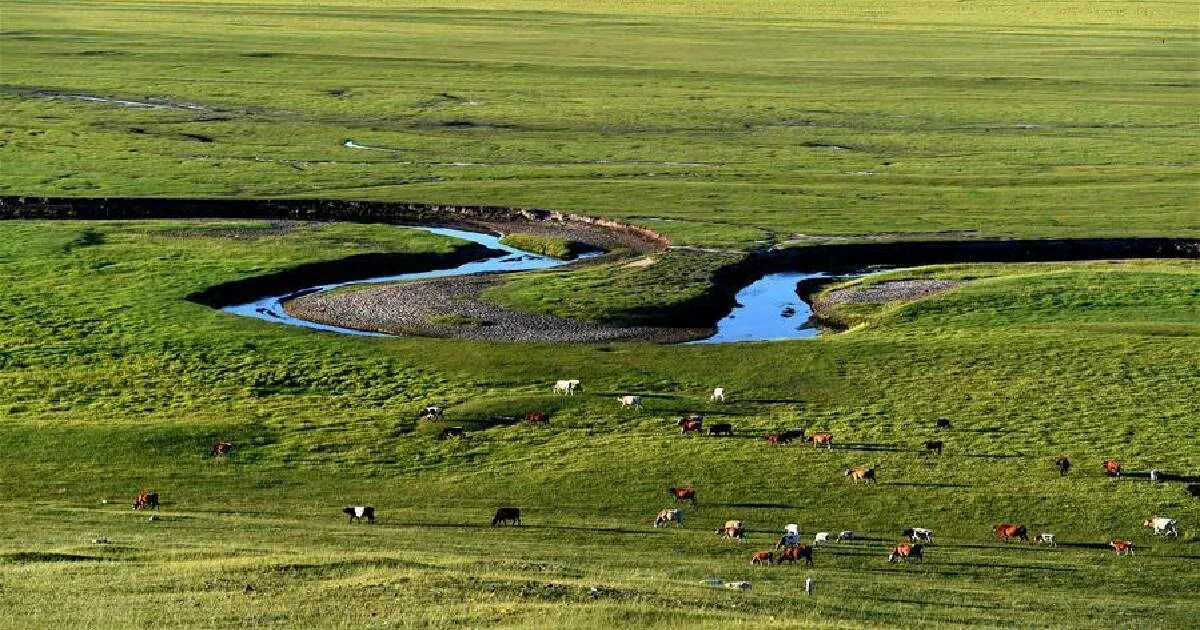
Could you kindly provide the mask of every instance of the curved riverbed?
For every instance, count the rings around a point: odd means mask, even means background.
[[[446,269],[374,277],[314,286],[222,308],[227,312],[278,323],[337,333],[365,336],[391,336],[385,333],[313,321],[292,315],[285,311],[284,302],[352,284],[375,284],[467,276],[476,274],[538,270],[562,265],[568,262],[520,250],[501,243],[499,235],[449,228],[413,227],[405,226],[397,229],[412,229],[467,240],[505,253],[488,259],[474,261]],[[828,277],[827,272],[784,272],[767,274],[740,290],[735,297],[736,303],[732,310],[716,323],[713,335],[686,343],[703,344],[794,339],[818,336],[820,329],[812,322],[813,308],[798,295],[797,285],[800,281]]]

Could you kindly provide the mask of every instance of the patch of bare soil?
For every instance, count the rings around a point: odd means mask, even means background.
[[[901,281],[886,282],[862,287],[850,287],[833,291],[813,302],[813,307],[817,309],[842,304],[873,304],[897,301],[909,301],[923,298],[954,289],[965,283],[961,281],[943,280],[905,280]]]

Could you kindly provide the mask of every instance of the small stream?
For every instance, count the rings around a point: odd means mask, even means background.
[[[739,291],[736,296],[736,307],[717,323],[715,335],[687,343],[702,344],[792,339],[817,336],[820,332],[811,321],[812,309],[796,292],[797,283],[803,280],[828,276],[827,272],[787,272],[768,274]],[[225,307],[223,311],[277,323],[351,335],[385,337],[390,335],[309,321],[291,316],[284,311],[282,303],[300,296],[353,284],[382,283],[484,273],[526,271],[556,267],[569,262],[524,251],[499,243],[500,235],[449,228],[402,227],[474,242],[492,249],[504,251],[503,255],[446,269],[369,278],[310,287],[281,295],[265,297],[252,302]],[[580,257],[600,255],[593,252]]]

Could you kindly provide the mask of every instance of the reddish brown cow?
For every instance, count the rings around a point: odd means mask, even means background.
[[[1008,542],[1014,537],[1027,542],[1029,539],[1027,533],[1026,526],[1008,523],[994,525],[993,530],[995,536],[1003,541]]]
[[[140,491],[137,495],[133,504],[133,510],[149,509],[153,509],[157,510],[159,507],[159,496],[157,492]]]
[[[778,565],[782,565],[783,562],[788,561],[794,564],[800,559],[804,559],[807,566],[813,566],[813,547],[806,545],[801,545],[786,548],[782,551],[778,559]]]
[[[1123,555],[1133,556],[1133,552],[1134,542],[1127,540],[1111,540],[1110,545],[1118,556]]]
[[[1110,459],[1102,461],[1102,469],[1107,476],[1120,478],[1121,473],[1121,463],[1117,460]]]
[[[686,435],[690,433],[699,433],[702,429],[703,420],[702,416],[693,415],[691,416],[686,416],[677,421],[677,426],[681,427],[682,434]]]
[[[229,442],[218,442],[213,445],[210,451],[210,455],[215,457],[220,456],[227,456],[232,452],[233,444]]]
[[[919,544],[902,543],[895,546],[891,551],[888,558],[889,562],[913,559],[923,560],[923,546]]]
[[[524,416],[524,421],[528,424],[548,424],[550,418],[548,413],[543,411],[529,411]]]
[[[774,564],[774,555],[772,551],[757,551],[752,556],[751,565]]]
[[[862,481],[869,483],[877,483],[875,472],[873,468],[859,467],[858,467],[845,470],[845,476],[851,477],[856,484]]]
[[[696,492],[694,488],[690,487],[676,487],[667,489],[673,496],[676,503],[687,501],[689,501],[695,506],[696,500]]]
[[[816,433],[812,435],[812,441],[814,448],[825,446],[828,450],[832,448],[833,437],[831,433],[824,432],[820,433]]]
[[[785,444],[791,441],[791,438],[779,433],[770,433],[765,437],[767,443],[775,445]]]

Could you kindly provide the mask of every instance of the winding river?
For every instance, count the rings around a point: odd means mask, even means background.
[[[452,268],[369,278],[310,287],[223,308],[227,312],[277,323],[351,335],[385,337],[390,335],[309,321],[292,316],[284,311],[282,303],[300,296],[353,284],[382,283],[484,273],[525,271],[550,268],[569,262],[520,250],[501,243],[499,235],[450,228],[406,227],[400,229],[413,229],[473,242],[506,253],[492,258],[471,262]],[[736,306],[717,323],[715,335],[688,343],[706,344],[803,338],[816,336],[820,331],[810,323],[811,307],[798,296],[796,286],[800,280],[826,276],[824,272],[810,273],[790,272],[768,274],[739,291],[736,296]]]

